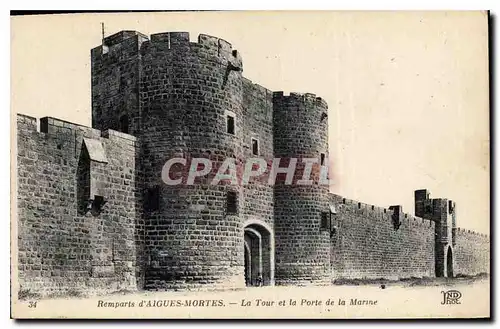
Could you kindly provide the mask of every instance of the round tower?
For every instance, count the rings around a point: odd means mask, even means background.
[[[292,93],[288,96],[284,96],[282,92],[274,92],[273,97],[274,131],[274,148],[275,158],[281,158],[281,167],[293,162],[292,158],[297,158],[296,173],[290,185],[283,179],[277,178],[275,185],[275,278],[276,284],[327,284],[330,279],[330,235],[327,225],[329,217],[328,196],[329,186],[320,181],[320,164],[327,166],[328,148],[327,103],[313,94],[302,94]],[[299,182],[306,169],[306,158],[317,160],[312,167],[311,176],[312,183]]]
[[[241,172],[242,162],[242,61],[237,51],[226,41],[212,36],[200,35],[197,42],[191,42],[187,32],[169,32],[152,35],[150,41],[142,43],[140,65],[140,108],[142,120],[141,147],[146,195],[145,218],[145,240],[149,255],[149,261],[145,271],[145,284],[147,289],[183,289],[244,287],[244,242],[243,225],[238,214],[238,204],[241,188],[236,184],[211,184],[218,169],[226,158],[234,158],[237,172]],[[187,178],[193,158],[206,158],[212,165],[211,171],[202,177],[198,177],[190,184]],[[164,166],[172,158],[181,158],[186,162],[175,163],[170,169]],[[162,172],[173,180],[181,178],[178,184],[166,185]],[[203,164],[192,169],[202,171]]]

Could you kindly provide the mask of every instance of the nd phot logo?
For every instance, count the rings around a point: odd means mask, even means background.
[[[461,304],[460,299],[462,296],[462,294],[457,290],[450,290],[446,291],[441,291],[441,292],[443,295],[443,300],[440,305],[444,305],[449,304],[447,305],[454,304]]]

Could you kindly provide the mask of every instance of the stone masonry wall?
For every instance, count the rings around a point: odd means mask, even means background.
[[[141,116],[139,104],[140,56],[140,47],[147,37],[135,31],[122,31],[104,39],[106,53],[101,45],[91,50],[92,117],[92,127],[102,130],[111,129],[122,131],[120,119],[126,115],[128,126],[128,133],[135,135],[139,132],[141,124]]]
[[[261,158],[266,160],[266,173],[270,173],[271,165],[274,156],[273,141],[273,109],[272,92],[269,90],[244,78],[243,81],[243,155],[245,159],[256,158]],[[274,235],[274,187],[268,183],[268,174],[260,175],[262,176],[250,178],[248,184],[242,184],[243,193],[242,196],[242,218],[243,222],[249,224],[262,222],[268,225],[269,234]],[[264,276],[264,285],[274,284],[274,246],[272,241],[265,239],[272,239],[269,237],[264,237],[263,249],[262,266],[265,271],[271,271],[270,277],[270,282],[266,281],[266,276]],[[252,144],[252,139],[258,140],[258,155],[253,155]]]
[[[213,178],[226,158],[234,159],[238,173],[243,165],[243,129],[241,59],[229,43],[219,38],[201,34],[196,42],[191,42],[187,32],[168,32],[151,35],[151,40],[142,44],[141,51],[140,105],[143,115],[143,129],[140,135],[145,177],[145,184],[148,189],[159,186],[159,206],[147,212],[146,224],[147,244],[150,262],[146,272],[146,288],[151,289],[208,289],[244,287],[244,237],[242,216],[242,188],[237,184],[211,184]],[[196,179],[192,185],[187,184],[186,176],[193,158],[207,158],[212,165],[212,171],[203,178]],[[178,173],[183,178],[179,185],[166,185],[162,178],[162,169],[166,162],[173,158],[182,158],[187,161],[168,172],[173,180]],[[227,192],[236,192],[239,206],[237,213],[227,213]],[[235,134],[226,132],[226,118],[229,111],[235,119]]]
[[[490,273],[490,241],[487,235],[476,233],[471,231],[458,228],[456,232],[456,243],[453,248],[454,262],[454,275],[473,275],[483,273]]]
[[[273,155],[273,113],[272,92],[261,86],[252,83],[250,80],[243,79],[243,154],[245,159],[256,158],[262,158],[266,160],[267,166],[266,171],[270,172]],[[249,184],[243,185],[243,218],[244,222],[256,219],[264,222],[273,227],[274,223],[274,190],[272,186],[268,184],[267,175],[263,174],[262,176],[250,179]],[[258,139],[259,155],[253,155],[252,149],[252,138]]]
[[[399,214],[401,224],[396,231],[393,222],[393,211],[386,208],[382,208],[349,200],[334,194],[330,194],[330,202],[335,205],[337,213],[332,219],[335,230],[331,240],[332,260],[332,278],[385,278],[396,279],[410,277],[434,277],[434,238],[435,222],[403,213]]]
[[[104,293],[126,289],[134,290],[141,286],[141,266],[136,257],[140,250],[136,220],[141,217],[137,202],[136,169],[136,149],[134,137],[113,131],[101,131],[50,118],[42,118],[41,131],[37,131],[37,119],[19,114],[17,120],[18,138],[17,145],[18,195],[17,199],[18,217],[18,262],[20,290],[39,294],[43,296],[54,294]],[[105,149],[108,162],[90,164],[90,175],[102,182],[102,193],[106,196],[107,202],[100,213],[82,213],[79,208],[78,191],[78,169],[83,137],[91,138],[100,141]]]
[[[321,153],[328,155],[327,106],[326,102],[313,94],[303,94],[291,93],[288,97],[281,92],[274,92],[273,97],[274,121],[274,150],[276,158],[282,158],[280,167],[287,167],[293,159],[298,159],[295,174],[291,184],[286,183],[284,174],[279,175],[274,185],[276,249],[276,284],[318,285],[327,284],[330,277],[329,260],[330,262],[329,233],[321,228],[322,213],[328,212],[328,186],[319,184],[320,172],[320,157]],[[298,185],[297,181],[302,179],[302,174],[305,169],[303,158],[318,159],[312,168],[310,176],[313,182],[309,185]]]

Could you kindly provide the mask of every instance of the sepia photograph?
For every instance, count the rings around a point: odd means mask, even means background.
[[[11,314],[14,319],[74,318],[95,319],[357,319],[490,318],[490,150],[489,11],[195,11],[191,12],[68,13],[11,16]]]

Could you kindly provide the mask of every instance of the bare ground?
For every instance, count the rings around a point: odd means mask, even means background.
[[[452,278],[438,277],[424,277],[420,278],[418,277],[404,278],[397,280],[390,280],[382,278],[374,279],[337,279],[333,281],[333,285],[359,286],[364,285],[375,285],[384,288],[388,286],[416,287],[421,286],[454,286],[464,284],[471,284],[479,281],[488,280],[490,275],[486,273],[481,273],[476,275],[459,275]]]

